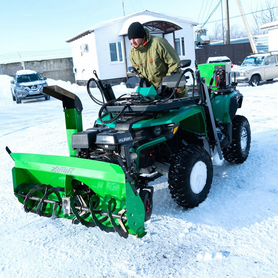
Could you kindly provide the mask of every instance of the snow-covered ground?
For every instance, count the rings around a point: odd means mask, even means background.
[[[0,75],[0,260],[0,278],[29,277],[75,277],[227,277],[278,277],[278,246],[277,211],[278,204],[277,179],[278,81],[256,87],[238,87],[244,96],[243,107],[237,112],[249,118],[252,132],[252,144],[249,158],[244,164],[235,166],[224,162],[223,166],[214,166],[214,177],[212,189],[206,200],[196,208],[186,211],[177,206],[170,196],[165,177],[153,183],[155,188],[153,216],[147,223],[147,235],[141,239],[131,236],[126,239],[121,238],[115,233],[109,234],[102,232],[97,228],[87,228],[81,225],[72,225],[70,221],[63,219],[49,219],[25,213],[13,194],[11,171],[14,163],[4,149],[7,144],[13,152],[26,152],[68,155],[63,111],[61,103],[53,98],[49,101],[28,101],[18,104],[12,101],[9,84],[10,77]],[[50,84],[57,84],[79,95],[83,104],[83,124],[85,129],[92,126],[99,108],[88,98],[85,88],[65,82],[49,80]],[[125,87],[117,85],[116,90],[121,91]]]

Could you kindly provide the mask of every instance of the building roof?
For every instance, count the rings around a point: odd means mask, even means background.
[[[278,21],[272,21],[274,22],[270,22],[265,24],[261,26],[261,29],[278,29]]]
[[[254,40],[258,51],[264,53],[268,51],[268,34],[262,34],[258,35],[254,35],[253,38]],[[247,43],[249,44],[250,42],[248,37],[243,37],[239,38],[231,39],[231,44],[238,44]],[[222,45],[224,44],[222,40],[218,41],[212,41],[211,40],[210,45]]]
[[[119,35],[126,35],[128,31],[128,29],[131,23],[135,22],[139,22],[151,30],[159,30],[165,34],[169,33],[182,29],[178,22],[179,20],[175,19],[175,21],[174,21],[168,17],[167,18],[162,15],[156,16],[152,14],[141,14],[131,17],[130,17],[124,21],[121,29],[119,33]]]
[[[182,28],[179,26],[180,22],[184,22],[196,26],[198,23],[183,17],[176,17],[150,11],[146,10],[140,12],[139,12],[104,22],[100,23],[96,25],[90,30],[88,30],[66,41],[67,42],[71,42],[91,33],[98,29],[108,26],[121,21],[123,22],[123,26],[120,31],[118,35],[126,35],[128,27],[132,22],[137,21],[143,24],[147,25],[147,27],[159,29],[165,33],[169,33]]]

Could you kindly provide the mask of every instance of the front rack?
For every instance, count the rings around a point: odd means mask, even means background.
[[[172,99],[165,102],[161,101],[152,102],[151,104],[142,104],[134,103],[126,101],[112,104],[114,105],[109,105],[109,104],[105,106],[105,110],[109,113],[119,113],[123,111],[126,113],[136,114],[137,113],[165,113],[169,111],[170,110],[178,109],[184,106],[193,105],[197,103],[199,99],[200,98],[194,97],[186,97],[188,98]]]

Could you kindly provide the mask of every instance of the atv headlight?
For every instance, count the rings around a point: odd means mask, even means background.
[[[133,139],[130,133],[129,132],[125,132],[113,130],[109,131],[105,131],[98,134],[96,138],[96,144],[99,146],[103,146],[106,148],[111,148],[108,146],[113,146],[129,144],[129,143],[133,142]]]
[[[110,145],[114,145],[115,143],[115,139],[113,135],[101,134],[100,133],[97,137],[96,144],[107,145],[105,144]]]
[[[154,126],[153,132],[155,136],[157,136],[161,135],[162,130],[161,126],[156,126],[155,128]]]
[[[169,124],[167,127],[170,134],[176,134],[176,133],[178,130],[179,126],[175,124]]]
[[[153,133],[156,137],[164,135],[165,136],[169,136],[171,137],[176,134],[177,130],[178,130],[178,126],[175,124],[167,124],[169,125],[158,126],[154,127],[152,131],[153,131]]]

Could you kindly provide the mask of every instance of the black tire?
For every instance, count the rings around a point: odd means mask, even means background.
[[[13,93],[13,90],[11,90],[12,98],[14,102],[16,99]]]
[[[147,187],[141,189],[139,193],[139,195],[143,202],[145,209],[145,221],[149,220],[151,217],[153,206],[153,187],[149,186],[145,186]]]
[[[229,163],[239,164],[243,163],[247,158],[249,154],[251,141],[251,131],[250,126],[248,121],[244,116],[236,115],[233,120],[232,123],[232,140],[231,144],[227,147],[223,149],[223,155],[226,161],[231,162]]]
[[[260,75],[256,74],[252,76],[249,82],[250,85],[253,86],[258,86],[260,84],[261,80],[261,79]]]
[[[50,100],[50,96],[48,95],[49,96],[45,96],[45,100]]]
[[[213,174],[213,168],[211,158],[207,152],[202,148],[196,145],[187,145],[182,149],[175,154],[171,160],[169,171],[168,178],[169,187],[171,196],[175,200],[177,204],[185,208],[192,208],[198,206],[201,202],[205,200],[210,190],[212,182]]]
[[[21,99],[16,96],[15,99],[17,104],[19,104],[23,101]]]

